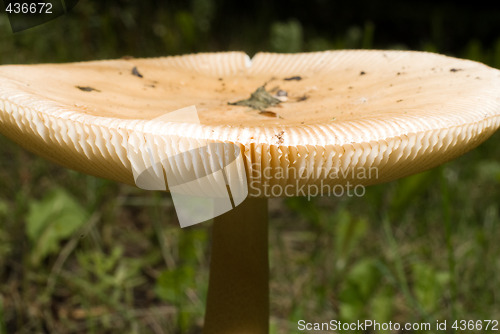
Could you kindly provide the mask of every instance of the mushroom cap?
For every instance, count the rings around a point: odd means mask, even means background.
[[[148,154],[160,157],[168,151],[190,152],[163,167],[179,173],[211,174],[210,162],[197,149],[204,143],[226,143],[218,154],[223,161],[240,154],[251,196],[281,196],[262,192],[264,188],[278,185],[289,188],[287,194],[301,194],[298,190],[304,186],[375,184],[392,180],[429,169],[459,156],[480,144],[500,128],[500,71],[476,62],[429,53],[401,51],[359,51],[355,50],[292,54],[257,53],[252,59],[240,52],[211,53],[146,59],[123,59],[64,64],[10,65],[0,66],[0,132],[27,149],[61,165],[89,174],[130,184],[137,184],[133,169],[146,157],[136,142],[150,142]],[[257,110],[249,107],[229,104],[245,99],[263,85],[269,94],[286,96],[286,101]],[[181,110],[181,118],[169,117],[169,112]],[[189,112],[182,114],[188,106],[196,106]],[[129,154],[134,147],[136,155]]]

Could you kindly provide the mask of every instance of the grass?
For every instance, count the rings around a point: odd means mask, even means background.
[[[499,154],[497,134],[477,150],[437,169],[384,185],[370,187],[363,198],[335,198],[272,200],[270,239],[272,328],[274,333],[296,332],[298,321],[321,322],[337,319],[346,322],[372,318],[380,322],[427,322],[463,320],[499,319],[500,315],[499,288],[500,256],[499,233],[500,163],[488,158]],[[201,327],[208,276],[209,222],[180,230],[168,195],[146,192],[94,178],[56,167],[24,151],[2,138],[2,156],[10,156],[0,162],[1,184],[0,275],[3,283],[0,287],[0,325],[4,333],[198,333]],[[43,217],[45,212],[56,236],[48,237],[34,227]],[[56,227],[59,219],[76,226],[71,233]],[[42,247],[36,233],[47,243]]]
[[[323,322],[335,319],[345,322],[369,319],[385,322],[437,323],[447,320],[447,332],[454,332],[451,327],[455,320],[500,320],[500,167],[500,132],[482,146],[455,161],[430,171],[384,185],[369,187],[362,198],[275,199],[270,201],[271,333],[297,333],[298,321]],[[183,229],[179,228],[170,197],[83,175],[56,166],[22,150],[4,137],[0,137],[0,314],[0,333],[197,333],[201,331],[208,278],[210,222]],[[345,34],[333,40],[316,37],[306,43],[300,22],[292,20],[271,24],[268,45],[272,51],[288,51],[354,47],[372,47],[376,32],[373,24],[347,29]],[[1,62],[67,61],[75,59],[68,49],[54,42],[59,33],[52,32],[45,37],[52,45],[36,39],[58,24],[53,22],[17,37],[7,35],[5,22],[0,21],[3,46],[0,55]],[[460,56],[486,62],[500,68],[500,40],[490,48],[471,38]],[[130,51],[130,47],[111,43],[95,57],[114,57]],[[188,13],[179,16],[190,36],[190,45],[197,43]],[[92,58],[97,47],[81,32],[87,44],[80,59]],[[166,34],[172,50],[183,51],[180,36]],[[440,47],[426,42],[421,49],[438,51]],[[83,16],[91,7],[81,4],[76,14]],[[104,23],[103,30],[111,40],[114,32]],[[78,21],[67,28],[69,32],[78,29]],[[29,45],[37,49],[38,55],[30,54]],[[80,43],[77,35],[68,44]]]

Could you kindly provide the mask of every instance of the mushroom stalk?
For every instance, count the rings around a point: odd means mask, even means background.
[[[209,334],[215,333],[222,334],[228,333],[235,334],[245,333],[260,334],[269,333],[269,275],[268,252],[268,212],[267,198],[247,198],[244,202],[232,210],[214,219],[212,235],[212,248],[207,306],[205,318],[204,333]]]

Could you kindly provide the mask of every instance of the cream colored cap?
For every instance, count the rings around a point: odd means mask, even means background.
[[[287,186],[290,194],[303,185],[372,184],[389,181],[428,169],[455,158],[480,144],[500,128],[500,72],[479,63],[429,53],[397,51],[328,51],[316,53],[280,54],[260,53],[251,59],[246,54],[238,52],[203,54],[147,59],[124,59],[64,64],[12,65],[0,66],[0,132],[29,150],[61,165],[86,173],[134,185],[133,167],[128,148],[138,138],[147,138],[160,156],[169,146],[195,148],[203,141],[230,143],[241,151],[250,194],[263,196],[261,190],[267,186]],[[247,98],[264,84],[267,92],[285,101],[259,110],[230,104]],[[190,106],[196,106],[199,122],[170,121],[162,115]],[[172,167],[182,174],[185,169],[208,174],[206,160],[180,159]]]

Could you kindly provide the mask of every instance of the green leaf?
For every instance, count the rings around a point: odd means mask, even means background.
[[[29,208],[26,220],[26,233],[32,245],[31,260],[34,265],[38,265],[45,257],[58,251],[60,241],[69,237],[76,231],[86,222],[88,215],[84,208],[70,195],[62,189],[55,189],[48,194],[45,198],[39,201],[34,201],[29,204]]]
[[[354,321],[357,319],[361,319],[366,317],[369,306],[368,304],[380,286],[381,276],[380,270],[377,266],[376,260],[372,259],[367,259],[358,262],[349,272],[346,279],[343,287],[339,294],[340,308],[340,317],[345,321]]]
[[[376,294],[372,298],[370,305],[370,312],[369,317],[382,323],[384,322],[388,323],[393,317],[394,305],[394,292],[390,286],[384,286],[378,290]]]
[[[337,261],[336,265],[339,270],[343,270],[347,264],[352,252],[357,246],[366,234],[367,232],[368,224],[365,219],[353,217],[346,209],[341,209],[335,216],[335,220],[333,225],[335,229],[336,247]]]
[[[172,270],[166,270],[161,273],[157,281],[155,289],[157,295],[162,299],[177,305],[183,301],[185,296],[185,291],[189,288],[195,288],[196,286],[194,269],[190,266],[186,265]]]
[[[443,297],[445,287],[448,283],[450,279],[450,276],[448,272],[440,271],[435,270],[432,266],[424,263],[415,263],[412,267],[412,271],[414,283],[414,295],[424,310],[429,313],[435,311]]]

